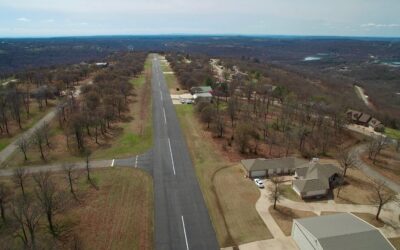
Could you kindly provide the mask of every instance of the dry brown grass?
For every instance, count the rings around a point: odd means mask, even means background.
[[[61,236],[62,242],[58,242],[55,248],[52,238],[46,230],[47,222],[43,215],[37,237],[40,245],[39,249],[73,249],[73,245],[76,241],[81,249],[153,249],[153,226],[154,220],[153,215],[154,209],[152,177],[142,170],[122,168],[92,170],[92,178],[98,186],[98,190],[91,187],[86,181],[85,173],[80,170],[73,172],[80,176],[75,187],[80,202],[75,201],[69,193],[66,178],[61,172],[53,173],[52,178],[57,185],[58,190],[66,192],[66,205],[64,210],[56,214],[54,218],[57,225],[67,229]],[[11,249],[22,249],[20,240],[14,237],[13,231],[5,227],[0,227],[0,244]],[[26,182],[25,190],[34,197],[34,189],[35,185],[31,177]],[[13,187],[14,185],[9,178],[2,177],[1,181]],[[19,187],[14,189],[15,195],[20,193]]]
[[[400,237],[395,237],[397,238],[390,238],[388,239],[396,249],[400,249]]]
[[[355,204],[360,204],[371,205],[372,203],[370,198],[374,191],[371,187],[373,185],[373,181],[366,176],[361,170],[355,169],[348,169],[345,179],[345,183],[342,187],[338,198],[337,195],[337,188],[333,189],[334,196],[334,200],[336,203]]]
[[[372,225],[379,228],[384,226],[385,224],[384,222],[380,220],[376,220],[375,215],[368,213],[358,213],[354,212],[351,214],[353,214],[367,222]]]
[[[255,241],[262,239],[266,239],[271,237],[270,233],[256,210],[255,205],[260,196],[260,193],[258,189],[250,179],[244,177],[245,173],[242,167],[236,164],[235,166],[224,168],[217,172],[214,178],[214,186],[219,199],[224,216],[232,238],[238,243],[243,243]]]
[[[97,171],[96,176],[100,186],[100,191],[91,190],[88,201],[85,201],[85,205],[80,207],[71,214],[72,217],[77,217],[79,221],[79,225],[76,230],[79,234],[80,239],[83,239],[83,249],[153,249],[153,187],[151,178],[148,174],[141,170],[133,169],[112,169]]]
[[[377,157],[375,164],[373,164],[373,161],[368,158],[368,154],[366,151],[362,156],[362,160],[382,175],[386,177],[399,184],[400,184],[400,152],[396,152],[395,146],[391,146],[389,147],[382,150],[382,151]]]
[[[290,236],[291,234],[292,227],[293,223],[293,219],[305,218],[310,217],[318,216],[318,215],[314,213],[309,211],[305,211],[297,210],[278,205],[277,205],[275,210],[272,205],[269,207],[269,211],[276,222],[286,236]]]

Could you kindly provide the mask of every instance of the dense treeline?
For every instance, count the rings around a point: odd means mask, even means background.
[[[78,151],[83,152],[85,149],[85,142],[91,139],[97,144],[100,136],[106,136],[108,130],[113,122],[122,119],[123,113],[129,109],[128,97],[133,95],[133,86],[131,82],[132,77],[139,75],[144,70],[144,62],[146,58],[146,53],[120,53],[115,55],[110,59],[115,62],[98,74],[93,80],[93,84],[87,85],[81,88],[82,96],[78,101],[76,98],[70,98],[68,104],[60,107],[59,117],[58,118],[60,127],[63,129],[67,141],[67,145],[75,144]],[[76,143],[71,143],[70,137]]]
[[[138,53],[129,52],[115,54],[107,59],[112,63],[107,67],[96,71],[92,81],[87,84],[81,85],[75,85],[75,78],[69,78],[61,82],[67,88],[60,92],[55,92],[63,95],[64,100],[57,105],[57,123],[62,132],[65,137],[68,150],[75,155],[85,155],[90,154],[88,144],[93,143],[100,144],[100,139],[107,137],[108,130],[111,129],[112,123],[122,120],[125,112],[129,110],[130,98],[134,93],[132,78],[140,74],[144,68],[144,62],[147,56],[147,53]],[[41,158],[44,162],[47,158],[46,153],[52,150],[53,143],[50,132],[52,128],[51,124],[45,123],[34,131],[33,138],[20,138],[17,144],[26,161],[29,157],[29,153],[30,149],[35,148],[40,154]]]
[[[346,134],[342,128],[345,123],[343,109],[338,108],[336,103],[330,105],[322,98],[315,98],[311,100],[300,95],[280,83],[279,78],[275,81],[270,78],[264,80],[264,74],[272,75],[268,69],[259,73],[254,71],[241,73],[226,77],[226,81],[221,83],[215,77],[211,82],[216,94],[213,103],[200,103],[196,105],[197,114],[214,136],[224,140],[223,145],[225,149],[233,147],[242,153],[251,154],[261,154],[269,157],[287,155],[297,152],[308,158],[320,155],[327,155],[339,145],[348,139]],[[183,71],[193,63],[199,61],[193,57],[171,54],[168,58],[174,57],[174,63],[171,63],[172,67]],[[179,72],[177,76],[180,82],[187,81]],[[213,76],[204,71],[205,79]],[[205,82],[197,82],[193,79],[199,86]],[[203,60],[208,66],[210,61]],[[209,68],[205,65],[197,68]]]
[[[10,80],[8,83],[0,85],[0,135],[7,136],[26,128],[26,123],[31,117],[32,110],[35,106],[39,111],[44,111],[49,104],[49,100],[60,99],[64,95],[66,90],[70,90],[82,80],[88,77],[89,74],[98,69],[85,65],[72,65],[72,66],[48,68],[43,68],[35,70],[30,70],[19,73],[14,80]]]
[[[131,36],[119,37],[110,37],[27,39],[0,39],[0,78],[6,78],[11,74],[31,67],[48,66],[57,64],[76,63],[83,61],[97,60],[115,51],[133,50],[138,51],[160,51],[177,52],[214,57],[230,58],[247,62],[266,64],[278,71],[296,72],[300,84],[291,74],[286,84],[296,88],[296,92],[300,94],[309,91],[322,91],[324,98],[328,96],[334,102],[350,101],[352,108],[364,108],[360,100],[355,96],[351,86],[356,83],[364,87],[376,106],[376,111],[374,115],[391,127],[400,126],[398,118],[400,114],[398,75],[400,71],[400,67],[390,67],[381,63],[399,61],[400,49],[400,40],[388,38],[348,38],[326,37],[280,37],[186,36],[135,37]],[[307,56],[316,56],[322,59],[314,61],[303,61]],[[310,82],[303,87],[303,82]],[[329,94],[332,90],[334,95]]]
[[[205,56],[192,56],[180,54],[174,54],[172,55],[167,55],[166,58],[171,65],[179,79],[181,84],[184,88],[189,89],[194,86],[203,85],[213,85],[213,78],[211,69],[209,63],[210,58]]]

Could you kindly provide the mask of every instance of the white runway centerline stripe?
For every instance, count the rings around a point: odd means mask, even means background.
[[[168,138],[169,147],[171,158],[173,170],[174,175],[176,175],[174,163],[174,160],[171,147],[170,139]]]
[[[167,122],[166,117],[165,108],[163,108],[164,121],[165,125]]]
[[[135,168],[137,168],[138,158],[138,156],[136,156],[135,164]]]
[[[114,163],[115,159],[113,159],[111,165],[111,167],[114,167]]]
[[[161,89],[160,91],[161,101],[163,101],[163,95]]]
[[[182,222],[184,233],[186,245],[186,249],[189,250],[188,239],[187,238],[185,226],[184,220],[183,216],[181,216]]]

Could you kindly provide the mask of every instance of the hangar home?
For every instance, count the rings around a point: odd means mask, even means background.
[[[309,161],[304,160],[294,157],[283,157],[285,158],[268,159],[262,158],[242,160],[241,162],[247,172],[247,176],[251,178],[255,178],[266,177],[271,175],[284,174],[294,174],[296,168],[303,165]]]
[[[296,168],[295,173],[295,180],[293,180],[292,185],[293,190],[302,198],[308,198],[313,197],[324,196],[328,194],[329,190],[333,188],[342,181],[341,170],[337,167],[333,165],[329,164],[320,164],[316,162],[310,162],[310,163],[300,167]]]
[[[349,213],[340,213],[332,215],[319,216],[301,219],[297,219],[293,220],[292,233],[292,237],[301,250],[312,250],[316,249],[331,250],[336,249],[347,250],[386,250],[388,249],[393,250],[394,248],[391,244],[382,234],[379,230],[355,216]]]

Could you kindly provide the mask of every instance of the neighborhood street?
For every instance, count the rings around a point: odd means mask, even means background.
[[[378,180],[384,182],[386,186],[397,193],[400,193],[400,185],[387,178],[374,170],[369,166],[365,163],[363,161],[361,158],[361,154],[365,152],[367,149],[368,145],[366,144],[361,144],[363,145],[358,145],[354,147],[351,149],[354,154],[356,158],[356,162],[355,163],[356,167],[362,171],[369,177],[372,179]]]

